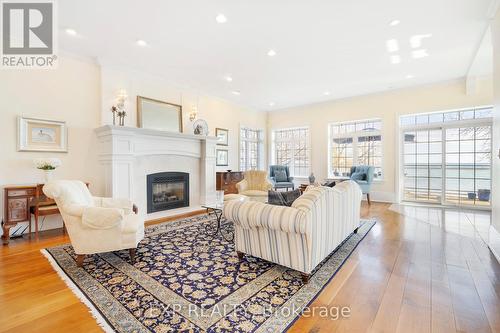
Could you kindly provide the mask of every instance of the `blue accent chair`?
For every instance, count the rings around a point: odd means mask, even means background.
[[[372,166],[353,166],[351,168],[350,179],[358,183],[362,191],[362,193],[367,195],[367,200],[369,205],[371,205],[370,196],[371,187],[373,182],[375,168]]]
[[[288,190],[288,188],[294,189],[293,177],[290,177],[289,167],[288,166],[278,165],[271,165],[270,168],[270,178],[272,182],[275,189],[276,190],[280,188],[284,188]]]

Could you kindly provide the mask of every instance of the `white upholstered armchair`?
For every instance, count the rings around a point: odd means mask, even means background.
[[[301,272],[306,283],[314,268],[352,233],[357,231],[360,224],[360,210],[362,195],[360,187],[353,181],[345,181],[333,188],[325,187],[309,187],[304,194],[293,203],[291,207],[270,205],[258,202],[251,202],[230,201],[225,203],[224,216],[235,223],[235,247],[240,258],[246,253],[296,270]]]
[[[273,185],[267,176],[267,172],[258,170],[249,170],[244,173],[244,179],[238,183],[236,185],[239,194],[244,195],[248,197],[252,200],[266,202],[268,197],[268,190],[272,190]]]
[[[70,238],[71,243],[77,256],[77,265],[82,266],[85,255],[90,254],[129,249],[132,263],[138,243],[144,238],[144,221],[140,218],[134,205],[128,199],[120,199],[93,197],[85,184],[81,181],[69,180],[57,180],[47,183],[43,188],[43,192],[49,197],[55,200],[63,219]]]

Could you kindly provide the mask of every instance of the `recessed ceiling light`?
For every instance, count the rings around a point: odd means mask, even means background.
[[[225,79],[227,82],[232,82],[233,80],[234,79],[230,76],[226,76]]]
[[[277,54],[275,50],[272,49],[268,51],[267,55],[271,57],[275,56]]]
[[[406,79],[410,79],[414,78],[414,75],[408,74],[407,76],[406,74]]]
[[[232,94],[236,95],[240,95],[241,94],[240,91],[234,90],[236,91],[232,91]]]
[[[65,29],[66,34],[73,36],[76,36],[77,34],[76,30],[70,28],[66,28],[68,29]]]
[[[326,95],[324,96],[328,96],[332,93],[330,91],[326,91],[322,94]]]
[[[140,39],[136,41],[136,44],[139,46],[144,47],[148,46],[147,42],[143,40]]]
[[[416,50],[412,51],[412,56],[414,59],[425,58],[423,57],[428,57],[429,55],[426,49],[418,49],[420,50]]]
[[[386,41],[386,45],[387,51],[391,53],[399,51],[399,44],[397,40],[395,39],[391,39]]]
[[[396,26],[400,24],[400,20],[394,20],[390,22],[390,26]]]
[[[391,63],[393,64],[397,64],[401,63],[401,57],[398,55],[391,55],[390,58]]]
[[[272,107],[276,104],[274,102],[270,102],[269,105],[270,106]]]
[[[226,23],[227,21],[227,19],[225,15],[223,14],[218,14],[215,19],[216,19],[216,22],[221,23]]]

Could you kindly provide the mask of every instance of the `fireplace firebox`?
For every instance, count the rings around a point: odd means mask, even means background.
[[[180,172],[162,172],[153,174],[147,175],[147,213],[150,213],[189,206],[189,174]]]

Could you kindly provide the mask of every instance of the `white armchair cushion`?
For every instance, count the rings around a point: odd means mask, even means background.
[[[120,223],[124,217],[124,213],[123,209],[115,208],[91,207],[84,207],[82,215],[82,224],[90,228],[97,229],[109,229],[114,227]]]
[[[118,208],[123,209],[125,215],[131,214],[133,209],[133,205],[132,201],[128,200],[129,199],[114,198],[94,197],[94,200],[95,206],[99,207],[110,208]]]

